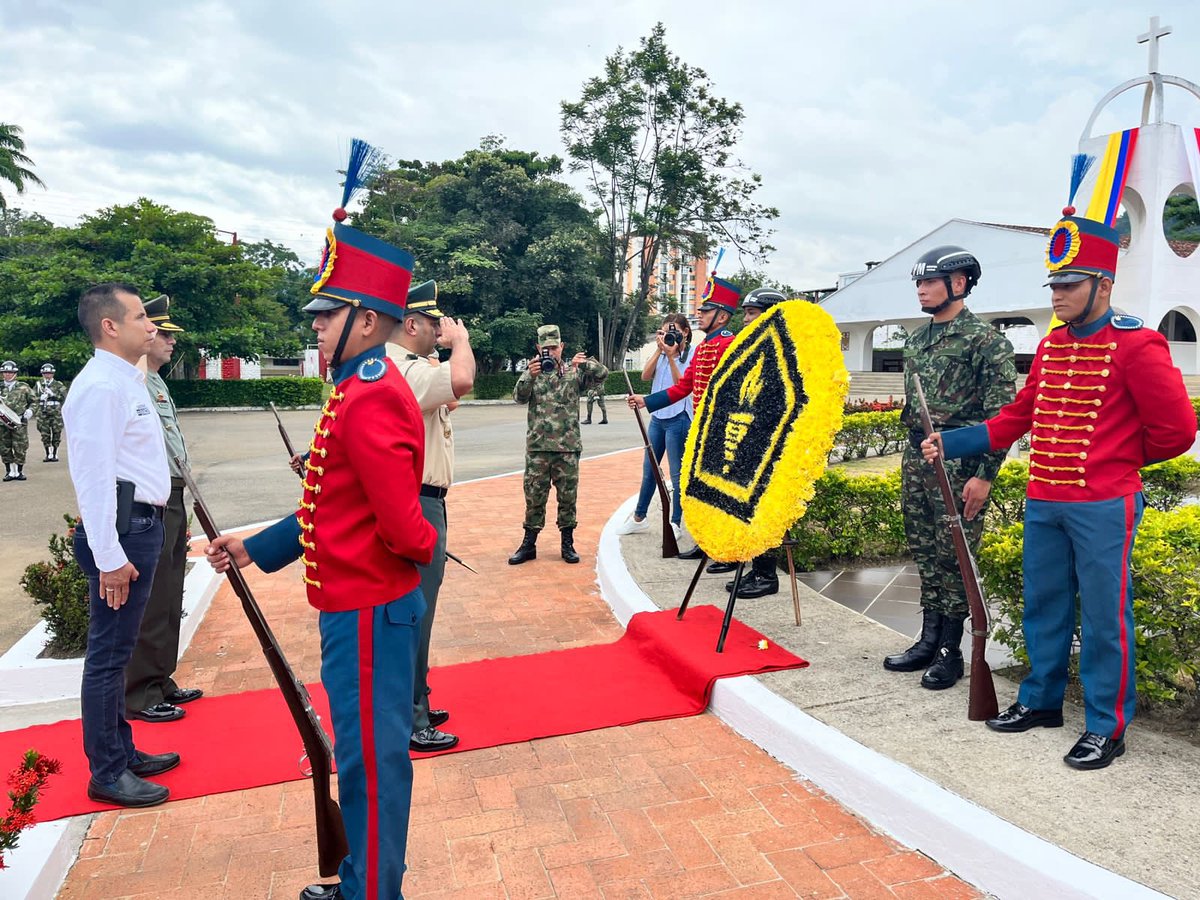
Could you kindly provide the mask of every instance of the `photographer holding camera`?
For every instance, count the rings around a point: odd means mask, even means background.
[[[536,558],[536,537],[545,524],[545,511],[551,484],[555,487],[558,506],[557,525],[561,532],[561,556],[567,563],[578,563],[580,559],[573,546],[580,456],[582,448],[579,423],[579,401],[581,392],[602,384],[608,373],[608,369],[582,352],[576,353],[567,366],[562,362],[563,346],[558,325],[543,325],[537,331],[538,355],[533,358],[513,389],[514,402],[528,405],[524,489],[526,505],[523,542],[508,560],[513,566]]]
[[[677,532],[681,523],[682,513],[678,488],[685,443],[694,413],[693,399],[690,395],[651,414],[647,435],[655,458],[652,464],[648,456],[644,458],[642,480],[636,507],[631,517],[618,527],[618,534],[632,534],[649,531],[649,525],[646,521],[649,504],[655,490],[655,481],[651,465],[658,465],[666,452],[673,487],[671,520]],[[666,389],[678,383],[691,360],[691,328],[685,316],[677,312],[666,315],[656,334],[656,347],[642,370],[642,380],[651,382],[653,392]]]

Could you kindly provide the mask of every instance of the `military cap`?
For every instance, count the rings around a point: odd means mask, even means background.
[[[543,325],[538,328],[537,335],[537,346],[540,348],[561,345],[560,328],[556,325]]]
[[[1053,229],[1046,251],[1046,266],[1051,271],[1045,286],[1061,283],[1076,283],[1091,277],[1114,279],[1119,255],[1119,236],[1117,231],[1104,223],[1076,216],[1065,214]]]
[[[181,333],[185,330],[170,321],[169,312],[170,299],[167,295],[161,294],[154,298],[143,302],[144,308],[150,321],[157,326],[160,331],[171,333]]]
[[[5,360],[0,365],[0,372],[17,372],[18,370],[17,364],[11,360]]]
[[[438,288],[435,280],[427,280],[421,284],[410,288],[407,296],[406,315],[411,315],[415,313],[419,313],[435,319],[443,317],[444,313],[437,307]]]
[[[777,303],[785,302],[786,298],[783,293],[775,289],[767,287],[759,287],[749,292],[742,303],[742,308],[752,308],[764,311]]]
[[[740,293],[739,289],[732,283],[711,274],[702,293],[698,311],[717,310],[722,310],[732,314],[736,311]]]
[[[41,366],[40,371],[41,374],[54,374],[56,371],[55,367],[50,363],[46,363]]]

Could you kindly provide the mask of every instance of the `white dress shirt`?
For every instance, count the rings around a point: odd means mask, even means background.
[[[116,533],[116,480],[121,479],[135,483],[134,500],[162,507],[170,497],[170,477],[162,428],[147,391],[145,373],[112,353],[98,349],[73,382],[63,409],[69,468],[89,545],[98,567],[106,573],[120,568],[128,561]]]

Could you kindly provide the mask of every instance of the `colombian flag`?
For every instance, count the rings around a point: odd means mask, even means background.
[[[1096,184],[1085,217],[1114,227],[1122,195],[1134,156],[1138,134],[1138,128],[1110,134]]]

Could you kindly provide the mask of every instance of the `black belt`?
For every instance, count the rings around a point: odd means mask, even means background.
[[[134,501],[131,506],[130,518],[142,518],[163,519],[164,507],[150,504],[138,501]]]
[[[422,485],[420,491],[420,496],[442,499],[448,494],[448,488],[431,486],[432,485]]]

